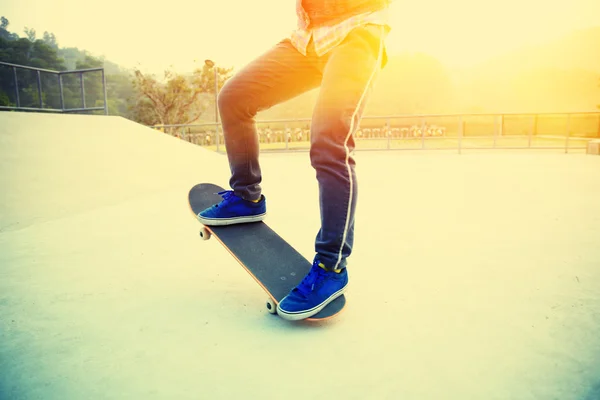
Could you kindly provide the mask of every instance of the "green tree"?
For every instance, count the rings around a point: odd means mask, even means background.
[[[24,31],[28,40],[32,42],[35,42],[36,38],[36,33],[35,29],[30,29],[26,27],[25,26]]]
[[[86,107],[94,107],[97,102],[103,103],[104,96],[102,83],[101,72],[99,71],[95,71],[91,72],[87,72],[83,73],[83,77],[85,93],[85,103]],[[83,60],[77,61],[75,68],[78,70],[103,67],[103,63],[101,59],[94,57],[87,53],[86,53]],[[78,83],[80,78],[76,74]],[[80,102],[81,100],[81,94],[80,97]]]
[[[9,25],[9,20],[4,17],[0,20],[0,59],[7,62],[22,65],[54,70],[61,70],[65,68],[61,58],[57,54],[56,50],[42,40],[35,40],[35,30],[26,28],[27,38],[20,38],[15,34],[10,33],[7,29]],[[20,107],[39,107],[40,101],[38,90],[38,72],[22,69],[17,69],[17,79],[19,90]],[[55,74],[41,72],[40,77],[42,88],[42,102],[45,107],[56,108],[60,106],[60,99],[58,85],[58,80]],[[14,81],[14,73],[12,68],[2,67],[0,71],[0,93],[3,105],[16,105],[16,93]]]
[[[0,106],[11,106],[12,104],[8,95],[8,94],[3,91],[0,90]]]
[[[58,53],[64,60],[65,65],[68,70],[72,70],[76,68],[76,64],[79,60],[83,60],[85,57],[85,53],[81,51],[77,48],[71,47],[66,48],[59,48]]]
[[[5,17],[0,17],[0,60],[16,64],[58,71],[104,67],[109,114],[122,116],[147,124],[170,123],[188,123],[197,120],[212,102],[215,84],[213,68],[204,65],[189,76],[178,75],[167,72],[161,82],[152,76],[137,75],[102,57],[96,58],[86,51],[76,48],[60,48],[56,37],[53,33],[45,31],[42,38],[38,40],[36,30],[25,27],[25,37],[21,38],[15,33],[9,31],[9,20]],[[40,101],[38,93],[38,72],[17,68],[20,107],[39,107]],[[86,107],[103,107],[104,97],[101,75],[99,71],[83,73]],[[39,76],[42,84],[42,99],[44,107],[61,108],[61,102],[58,75],[51,73],[40,72]],[[62,78],[64,107],[68,109],[82,107],[80,80],[80,74],[63,74]],[[0,66],[0,105],[16,106],[16,94],[13,69]],[[233,69],[217,67],[218,87],[221,88]]]
[[[19,38],[17,34],[11,33],[8,31],[8,27],[10,23],[8,19],[3,16],[0,19],[0,38],[2,38],[8,40],[16,40]]]
[[[44,43],[53,48],[56,50],[58,50],[58,44],[55,35],[52,33],[44,32],[43,39]]]
[[[135,95],[136,93],[134,87],[132,74],[125,71],[120,71],[115,73],[106,75],[107,92],[109,111],[109,115],[119,115],[128,118],[132,118],[132,108],[134,107]]]
[[[133,120],[142,124],[151,126],[160,124],[160,122],[154,108],[154,105],[150,99],[146,96],[142,96],[136,95],[135,100],[131,108],[130,113],[132,120]],[[172,130],[168,130],[169,133]]]

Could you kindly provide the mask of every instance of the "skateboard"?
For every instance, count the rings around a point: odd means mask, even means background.
[[[277,314],[277,305],[294,287],[298,285],[311,269],[312,264],[274,231],[263,221],[222,226],[210,226],[202,225],[199,236],[205,241],[214,236],[263,289],[269,297],[266,302],[267,311],[272,314]],[[195,216],[200,212],[214,204],[218,203],[223,200],[217,193],[226,190],[216,185],[207,183],[200,183],[191,188],[188,195],[190,209]],[[330,303],[317,314],[304,320],[313,321],[322,320],[332,317],[337,314],[344,308],[346,300],[343,294]]]

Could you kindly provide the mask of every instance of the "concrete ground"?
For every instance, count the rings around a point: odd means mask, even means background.
[[[359,199],[354,253],[349,261],[350,282],[347,308],[337,317],[324,323],[291,323],[266,313],[264,293],[216,240],[204,242],[197,236],[200,226],[188,210],[187,193],[192,184],[207,180],[227,186],[227,158],[117,117],[1,113],[0,126],[0,400],[51,399],[481,399],[600,400],[600,157],[581,154],[509,152],[451,154],[391,152],[358,152]],[[319,225],[317,186],[307,153],[262,155],[269,214],[267,222],[310,260],[313,255],[313,241]]]

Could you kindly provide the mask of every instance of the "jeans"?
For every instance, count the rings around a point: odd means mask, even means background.
[[[254,118],[257,113],[320,86],[319,93],[310,128],[311,133],[310,160],[318,182],[321,219],[321,226],[315,239],[315,249],[318,258],[326,267],[334,269],[345,268],[353,247],[354,237],[354,216],[357,199],[357,183],[353,153],[355,147],[354,134],[358,126],[375,78],[386,61],[384,42],[385,28],[373,24],[353,30],[341,44],[323,56],[317,56],[311,41],[306,57],[296,50],[288,39],[283,40],[250,63],[226,82],[218,97],[218,107],[222,122],[225,144],[231,172],[230,185],[236,195],[247,200],[258,200],[261,195],[261,169],[259,163],[259,141]]]

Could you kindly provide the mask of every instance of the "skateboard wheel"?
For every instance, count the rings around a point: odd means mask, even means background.
[[[270,298],[266,300],[266,307],[269,313],[274,314],[278,313],[277,312],[277,306],[274,301]]]
[[[204,240],[209,240],[211,236],[211,234],[209,230],[205,227],[203,227],[200,231],[199,236]]]

